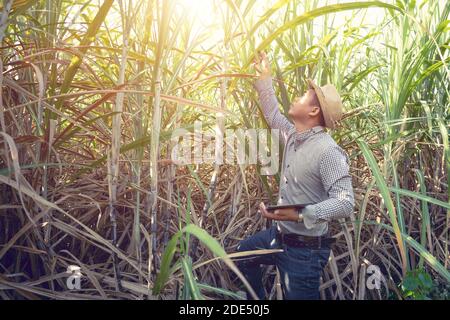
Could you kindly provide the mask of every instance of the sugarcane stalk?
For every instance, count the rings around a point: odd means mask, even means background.
[[[0,17],[0,43],[3,47],[3,40],[5,33],[6,28],[8,24],[8,17],[11,10],[13,0],[3,0],[3,8],[2,13]],[[3,89],[0,89],[0,124],[2,132],[6,132],[6,127],[4,114],[3,95]],[[3,78],[4,78],[3,71],[4,66],[3,65],[3,57],[0,57],[0,88],[3,88]],[[8,167],[11,167],[9,157],[5,157],[7,158],[7,163]],[[4,150],[7,150],[7,143],[8,142],[4,141]]]
[[[117,208],[117,193],[119,170],[120,172],[119,164],[121,133],[121,121],[124,99],[124,93],[122,92],[117,93],[114,108],[115,115],[112,117],[111,166],[111,189],[109,206],[112,231],[112,242],[114,246],[117,246]],[[129,20],[125,12],[122,0],[119,0],[119,3],[122,20],[122,24],[124,28],[123,35],[122,57],[119,72],[118,85],[121,85],[125,83],[125,71],[127,62],[128,46],[128,39],[130,27]],[[116,283],[116,290],[121,291],[120,274],[117,263],[117,257],[115,253],[113,253],[113,261]]]
[[[216,142],[215,155],[215,163],[214,168],[208,189],[207,198],[204,205],[199,223],[201,228],[206,223],[209,210],[212,204],[215,194],[215,190],[217,185],[218,177],[220,170],[222,161],[216,161],[219,159],[223,159],[223,153],[222,146],[218,147]],[[216,117],[217,125],[216,140],[223,141],[224,134],[225,128],[225,121],[223,112],[219,112]],[[226,109],[226,101],[227,79],[226,77],[222,77],[220,81],[220,110],[223,111]],[[192,243],[191,250],[191,254],[194,260],[197,256],[197,249],[199,241],[196,237]],[[222,47],[223,51],[222,57],[223,59],[222,72],[225,73],[227,69],[227,64],[226,60],[225,47]]]
[[[156,258],[157,246],[156,242],[157,236],[157,208],[158,186],[158,169],[159,145],[161,122],[161,69],[163,61],[163,53],[169,31],[170,13],[173,4],[170,0],[162,2],[162,9],[161,13],[158,37],[158,44],[155,56],[155,62],[152,77],[152,91],[154,94],[154,98],[149,100],[150,106],[153,110],[152,119],[152,129],[150,151],[150,194],[149,199],[150,213],[151,233],[150,235],[152,251],[149,258],[153,263],[153,273],[155,274],[157,267]]]
[[[155,263],[154,257],[156,253],[157,217],[157,199],[158,177],[158,168],[157,163],[159,147],[159,141],[160,119],[161,116],[160,105],[161,102],[160,97],[161,86],[160,81],[160,74],[158,71],[157,75],[154,88],[155,88],[153,120],[153,126],[151,142],[151,150],[150,155],[151,159],[150,164],[150,175],[151,183],[150,188],[151,232],[150,236],[151,241],[152,253],[150,259]],[[154,263],[154,272],[157,267]]]

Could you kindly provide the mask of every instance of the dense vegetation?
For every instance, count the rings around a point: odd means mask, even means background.
[[[339,128],[330,133],[350,156],[356,206],[352,218],[331,224],[337,243],[322,277],[321,296],[325,299],[359,299],[448,298],[449,270],[449,177],[450,3],[444,0],[335,2],[290,0],[262,1],[251,0],[205,1],[160,0],[50,1],[4,0],[0,23],[1,59],[0,136],[0,299],[77,298],[171,299],[176,297],[200,299],[240,298],[243,282],[232,261],[237,241],[265,227],[266,223],[255,211],[259,202],[276,202],[278,175],[262,175],[261,164],[200,163],[177,165],[170,160],[175,141],[170,136],[179,128],[194,132],[194,121],[201,121],[204,132],[223,134],[228,129],[266,128],[253,87],[254,73],[251,63],[257,50],[265,50],[271,58],[280,106],[285,113],[291,100],[306,88],[305,78],[313,78],[320,84],[333,83],[342,94],[346,113]],[[81,266],[81,290],[68,290],[66,283],[68,265]],[[371,265],[378,266],[383,276],[380,289],[369,290],[366,283]],[[272,299],[279,297],[275,268],[271,267],[265,280]]]

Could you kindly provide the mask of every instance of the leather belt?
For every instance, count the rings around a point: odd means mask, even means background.
[[[277,231],[277,239],[283,244],[294,247],[308,248],[317,249],[326,248],[330,248],[336,241],[336,239],[331,237],[325,236],[316,236],[318,237],[311,236],[307,236],[295,234],[289,233],[291,234],[284,234]]]

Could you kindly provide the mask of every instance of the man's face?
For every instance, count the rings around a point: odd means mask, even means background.
[[[314,111],[314,107],[319,107],[314,89],[309,89],[300,97],[296,97],[292,102],[288,113],[293,120],[297,120],[303,122],[310,117],[310,112]]]

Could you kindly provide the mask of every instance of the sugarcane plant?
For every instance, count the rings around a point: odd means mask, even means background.
[[[258,202],[274,203],[278,194],[279,174],[264,174],[261,161],[255,164],[218,162],[176,163],[172,155],[182,141],[197,142],[199,127],[202,139],[210,134],[218,139],[230,131],[255,129],[268,131],[253,85],[256,78],[252,63],[258,52],[264,50],[270,58],[280,111],[287,116],[290,102],[307,88],[306,78],[313,78],[321,85],[332,82],[343,96],[345,114],[338,130],[329,132],[350,156],[356,204],[352,217],[329,225],[338,242],[322,275],[321,296],[325,299],[418,299],[444,297],[450,281],[448,244],[450,211],[449,174],[450,3],[443,1],[364,1],[278,0],[264,3],[255,0],[55,1],[5,0],[1,5],[0,28],[1,55],[0,70],[0,224],[5,232],[0,233],[0,280],[0,298],[126,298],[243,299],[242,291],[250,287],[234,263],[251,253],[235,253],[238,241],[266,227],[266,221],[256,214]],[[64,280],[70,265],[80,266],[82,289],[69,291]],[[381,288],[369,290],[366,279],[374,265],[383,274]],[[275,269],[271,269],[264,282],[272,300],[279,296]],[[237,147],[224,141],[224,148],[214,150],[213,155],[220,158],[227,147],[237,154]],[[255,150],[245,147],[244,156],[251,157]],[[201,140],[205,149],[210,141]]]

